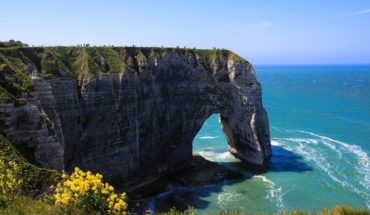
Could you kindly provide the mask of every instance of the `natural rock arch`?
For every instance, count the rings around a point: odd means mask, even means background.
[[[267,115],[263,107],[261,87],[256,78],[252,66],[243,59],[230,57],[235,55],[225,50],[221,56],[212,58],[202,52],[200,57],[196,52],[184,52],[176,49],[166,54],[141,54],[130,60],[126,60],[128,71],[90,77],[82,75],[76,78],[71,76],[67,66],[60,68],[57,76],[46,79],[40,77],[40,67],[30,53],[21,55],[27,64],[28,74],[32,74],[34,88],[30,93],[34,98],[25,106],[0,105],[1,119],[6,122],[6,128],[2,130],[14,144],[22,144],[32,139],[30,145],[36,147],[35,158],[43,166],[70,170],[75,166],[104,174],[110,182],[127,186],[135,186],[140,182],[158,178],[187,167],[192,159],[192,141],[208,117],[214,113],[219,113],[222,127],[228,142],[230,152],[243,161],[255,167],[264,168],[271,154],[271,150]],[[128,48],[115,48],[116,53],[129,52]],[[27,115],[25,122],[15,123],[21,115]],[[109,67],[102,56],[98,65]]]
[[[82,140],[80,146],[91,151],[91,155],[75,146],[72,166],[76,165],[101,172],[116,181],[124,179],[126,183],[131,179],[137,181],[136,177],[143,178],[155,176],[161,176],[186,168],[192,158],[192,141],[207,118],[214,113],[220,113],[220,120],[232,154],[255,167],[264,168],[271,153],[267,115],[262,105],[261,90],[260,84],[256,80],[254,72],[248,63],[229,60],[212,63],[213,71],[206,70],[200,64],[196,64],[194,59],[175,54],[161,60],[154,68],[147,65],[141,65],[142,71],[138,73],[126,73],[87,81],[80,89],[84,89],[82,99],[86,110],[81,114],[87,118],[92,118],[91,112],[103,118],[102,122],[118,121],[121,126],[114,129],[128,128],[127,133],[120,133],[122,147],[118,148],[116,153],[102,156],[101,146],[108,147],[114,147],[112,138],[107,136],[107,130],[102,137],[97,136],[95,132],[111,126],[104,125],[99,127],[99,123],[90,123],[90,131],[85,128],[84,134],[86,138]],[[115,95],[105,89],[113,89],[115,87],[120,91]],[[98,103],[117,108],[100,109]],[[96,89],[103,89],[99,92],[105,96],[96,96]],[[95,161],[86,162],[86,156]],[[119,169],[123,174],[115,175]],[[108,166],[114,167],[106,172]],[[112,118],[112,112],[118,115]],[[110,149],[108,153],[115,152]],[[96,161],[101,156],[102,160]],[[96,141],[101,138],[100,142]]]

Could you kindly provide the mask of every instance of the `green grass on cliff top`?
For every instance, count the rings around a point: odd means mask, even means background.
[[[222,66],[226,67],[226,60],[232,60],[245,63],[250,67],[252,66],[244,59],[229,50],[213,49],[209,50],[205,49],[167,48],[145,47],[147,48],[131,47],[119,47],[107,46],[101,47],[73,46],[65,47],[61,46],[49,47],[30,47],[18,46],[0,46],[0,103],[16,102],[23,97],[27,97],[32,89],[32,84],[31,77],[32,73],[38,74],[45,79],[60,78],[68,76],[78,79],[82,79],[88,77],[98,77],[105,74],[109,74],[121,72],[141,72],[147,63],[151,62],[155,59],[163,59],[168,56],[177,55],[185,56],[186,60],[192,57],[196,60],[196,64],[202,66],[211,73],[214,73],[211,64],[214,62],[220,62]]]
[[[133,47],[117,47],[109,46],[99,47],[77,46],[64,47],[62,46],[57,46],[53,47],[12,47],[0,48],[0,55],[1,63],[9,66],[16,71],[24,71],[26,66],[31,62],[35,65],[36,69],[46,78],[56,75],[62,70],[76,77],[87,75],[97,76],[103,74],[130,71],[130,67],[137,72],[140,63],[151,60],[155,58],[162,59],[167,56],[177,54],[188,57],[191,56],[195,57],[198,62],[205,65],[210,63],[214,60],[232,60],[240,62],[247,62],[247,61],[229,50],[211,49],[213,50],[201,49],[171,48],[163,48],[147,47],[143,48]]]

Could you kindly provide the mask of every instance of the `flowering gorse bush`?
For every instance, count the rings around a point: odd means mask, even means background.
[[[18,177],[19,167],[17,163],[13,161],[5,161],[1,159],[0,160],[0,195],[3,196],[11,197],[18,193],[22,180]]]
[[[89,171],[85,172],[76,167],[71,175],[63,173],[62,178],[64,179],[56,187],[54,196],[56,205],[69,207],[67,206],[76,205],[82,207],[88,210],[97,211],[106,214],[125,214],[127,204],[125,201],[126,193],[116,194],[114,189],[111,185],[107,183],[103,183],[103,176],[100,174],[94,174]]]

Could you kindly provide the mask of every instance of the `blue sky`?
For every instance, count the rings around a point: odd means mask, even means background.
[[[337,0],[198,0],[133,0],[129,1],[97,0],[36,0],[32,1],[24,0],[0,1],[0,40],[16,39],[35,45],[72,45],[86,43],[97,45],[111,44],[116,45],[159,46],[172,46],[206,48],[218,47],[232,50],[255,64],[347,64],[370,63],[370,0],[362,0],[343,1]]]

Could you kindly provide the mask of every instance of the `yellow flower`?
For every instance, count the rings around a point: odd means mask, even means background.
[[[59,205],[66,206],[70,204],[89,204],[81,202],[81,199],[88,196],[92,194],[98,195],[100,200],[104,200],[99,204],[106,204],[101,206],[103,208],[108,207],[106,213],[113,214],[123,214],[125,209],[127,208],[127,204],[125,201],[126,193],[116,194],[114,191],[114,187],[107,183],[103,183],[103,175],[98,173],[94,174],[90,171],[85,172],[80,169],[76,167],[71,175],[63,173],[63,181],[56,186],[54,195],[55,199],[55,204]],[[85,209],[89,207],[89,205],[84,205]]]
[[[22,181],[17,175],[20,169],[18,165],[15,161],[9,161],[0,160],[0,195],[12,195],[18,192]]]
[[[101,174],[97,173],[96,176],[100,181],[101,179],[102,181],[103,177]]]

